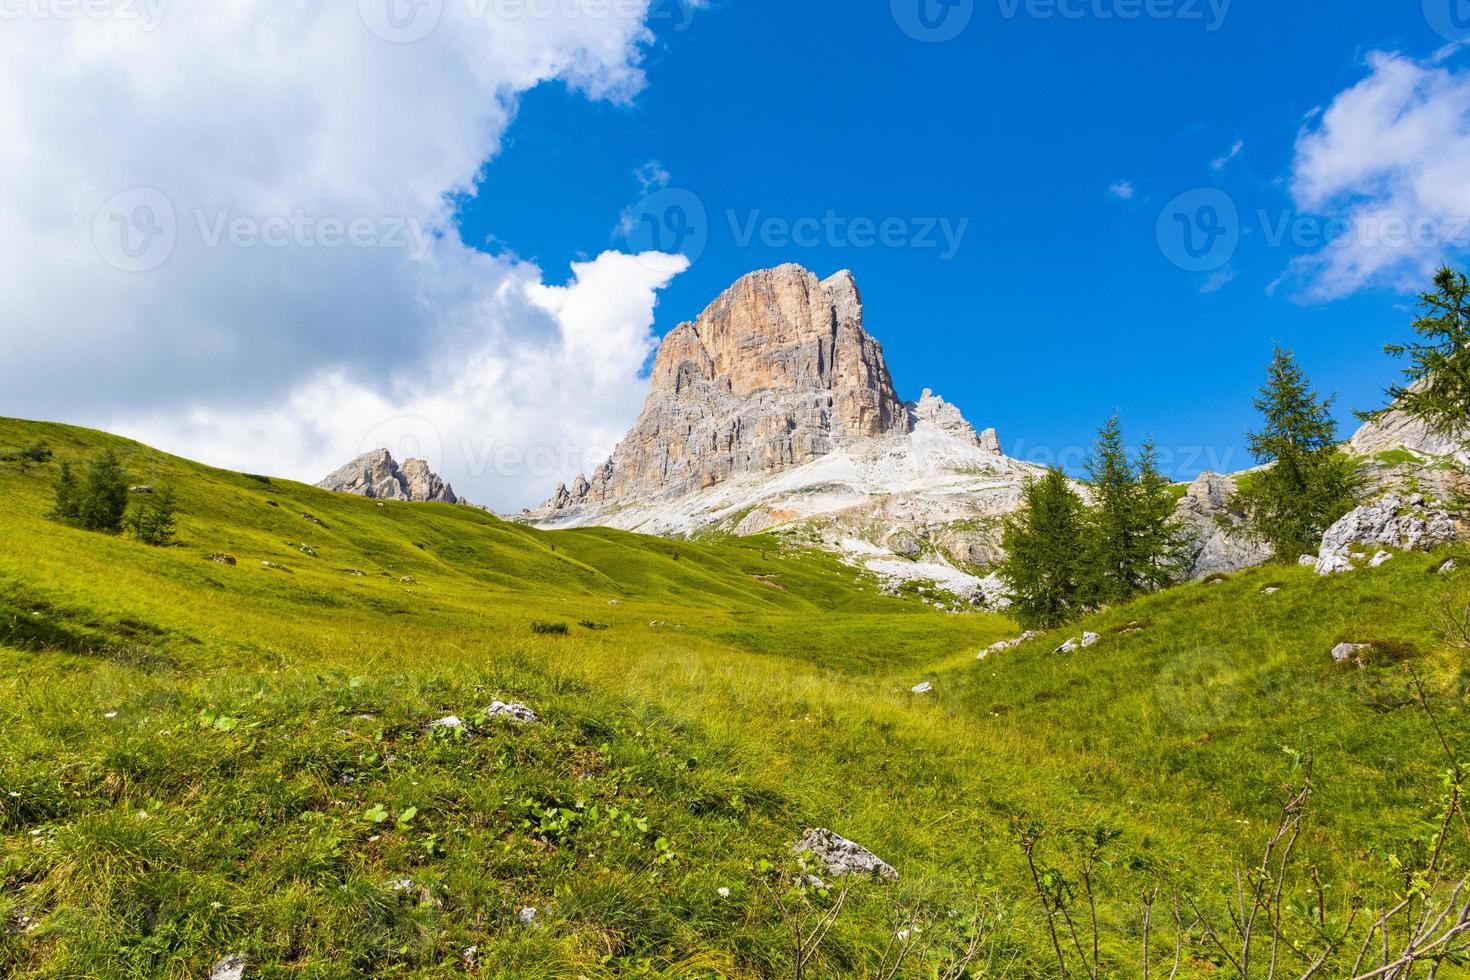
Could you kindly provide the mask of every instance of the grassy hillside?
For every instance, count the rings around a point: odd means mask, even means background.
[[[1402,555],[1382,568],[1324,581],[1303,569],[1267,570],[1168,592],[1084,623],[1105,639],[1077,655],[1052,654],[1064,634],[977,662],[976,651],[1017,630],[993,614],[951,615],[892,597],[826,555],[784,551],[768,540],[672,542],[609,531],[536,532],[467,508],[368,502],[273,479],[221,472],[92,431],[0,419],[0,455],[45,439],[58,462],[0,467],[0,926],[0,976],[198,978],[226,954],[244,954],[252,977],[790,977],[793,941],[772,890],[804,922],[835,906],[835,893],[790,894],[791,844],[807,827],[828,827],[871,848],[901,871],[898,885],[865,884],[852,891],[807,976],[871,976],[910,908],[930,932],[988,909],[990,976],[1051,977],[1056,971],[1017,828],[1043,829],[1042,860],[1070,869],[1069,835],[1103,826],[1119,834],[1098,874],[1103,954],[1116,976],[1136,976],[1142,882],[1188,890],[1209,911],[1222,912],[1236,863],[1256,859],[1286,786],[1312,765],[1318,792],[1299,852],[1321,870],[1333,911],[1396,887],[1395,863],[1413,863],[1432,831],[1447,765],[1410,693],[1405,661],[1424,678],[1452,743],[1464,741],[1467,663],[1439,637],[1433,612],[1462,585],[1431,570],[1443,556]],[[80,461],[103,445],[121,455],[134,482],[175,487],[182,507],[178,546],[166,549],[63,527],[44,518],[59,460]],[[494,699],[530,705],[545,722],[525,727],[478,717]],[[1372,666],[1337,667],[1328,652],[1341,640],[1379,644]],[[1180,975],[1216,976],[1216,957],[1194,945]],[[898,976],[932,976],[940,963],[913,957]],[[470,723],[460,734],[425,728],[450,713]],[[534,623],[569,625],[566,636],[535,634]]]

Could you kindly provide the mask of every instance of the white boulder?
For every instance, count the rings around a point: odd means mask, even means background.
[[[792,850],[797,854],[809,854],[822,862],[829,874],[839,877],[847,875],[866,875],[896,881],[900,875],[894,868],[863,847],[826,829],[808,829]]]

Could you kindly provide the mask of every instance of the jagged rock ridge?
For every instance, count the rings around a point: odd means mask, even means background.
[[[418,502],[461,503],[451,486],[434,473],[425,461],[418,459],[407,459],[401,469],[388,450],[380,448],[361,455],[322,480],[317,486],[324,489],[363,496],[372,499]]]

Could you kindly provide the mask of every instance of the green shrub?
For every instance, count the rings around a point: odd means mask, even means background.
[[[569,626],[565,623],[532,622],[532,632],[537,635],[551,635],[564,636],[569,634]]]

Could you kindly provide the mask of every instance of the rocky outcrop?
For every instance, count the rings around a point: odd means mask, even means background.
[[[377,449],[362,455],[325,478],[317,486],[324,489],[366,497],[371,499],[458,504],[459,500],[450,486],[431,470],[425,460],[409,459],[400,468],[387,449]]]
[[[1456,541],[1459,537],[1459,518],[1443,506],[1418,494],[1405,497],[1391,494],[1351,511],[1330,528],[1324,536],[1316,566],[1318,574],[1329,575],[1351,570],[1353,554],[1360,549],[1379,547],[1402,551],[1428,550]]]
[[[910,416],[897,396],[880,346],[863,328],[861,299],[851,273],[840,272],[824,281],[795,264],[747,275],[719,297],[695,321],[681,324],[664,339],[653,368],[650,393],[638,421],[608,461],[595,472],[563,487],[540,509],[544,516],[587,508],[666,500],[688,495],[742,475],[772,473],[799,466],[848,444],[908,428]]]
[[[1229,574],[1266,563],[1273,555],[1268,543],[1250,533],[1245,512],[1236,502],[1237,483],[1233,477],[1205,472],[1193,482],[1177,506],[1175,515],[1181,529],[1188,565],[1184,577],[1188,580],[1200,580],[1216,574]]]

